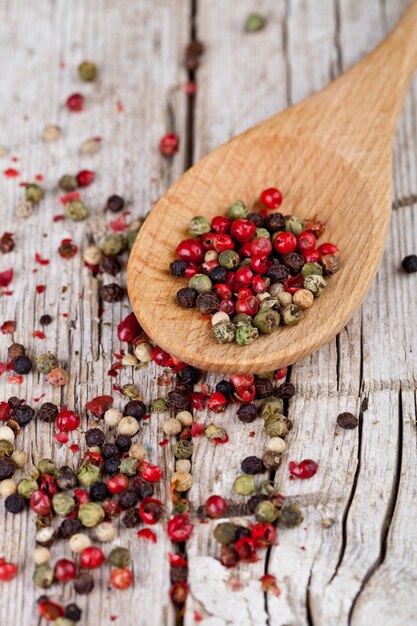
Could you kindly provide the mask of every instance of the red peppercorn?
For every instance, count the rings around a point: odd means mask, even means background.
[[[276,530],[274,526],[270,523],[258,523],[251,526],[251,535],[255,542],[255,547],[266,547],[271,546],[275,543],[276,537]]]
[[[210,250],[214,250],[214,245],[215,235],[212,233],[206,233],[202,235],[199,238],[200,243],[201,243],[206,251]]]
[[[238,286],[236,280],[236,272],[230,270],[230,271],[227,272],[226,280],[225,281],[231,288],[234,293],[238,290]]]
[[[339,249],[334,244],[328,242],[321,244],[318,248],[318,250],[321,255],[334,254],[338,253]]]
[[[148,481],[153,483],[159,481],[163,477],[163,473],[159,466],[155,466],[151,465],[145,461],[143,461],[140,466],[140,474],[144,480]]]
[[[205,503],[205,509],[208,516],[214,519],[222,517],[226,514],[227,510],[227,504],[226,500],[222,497],[217,495],[213,495],[208,498]]]
[[[233,294],[231,287],[228,285],[223,283],[219,283],[215,285],[214,285],[212,289],[213,293],[215,293],[221,300],[230,299],[232,298]]]
[[[38,484],[40,489],[50,497],[56,494],[58,490],[55,479],[50,475],[43,474],[38,479]]]
[[[200,242],[194,239],[188,239],[180,242],[176,250],[177,253],[180,258],[185,261],[190,261],[199,264],[203,262],[204,258],[204,248]]]
[[[109,490],[112,494],[117,494],[121,493],[127,489],[129,485],[129,481],[128,477],[124,474],[120,473],[110,478],[106,481],[106,485]]]
[[[185,276],[186,278],[190,278],[195,275],[198,271],[198,268],[194,263],[190,262],[189,261],[187,267],[185,271]]]
[[[173,568],[185,566],[188,564],[187,560],[183,558],[179,555],[171,552],[168,553],[169,563],[172,568]]]
[[[158,365],[162,367],[167,367],[168,363],[171,359],[170,355],[159,347],[155,347],[152,352],[152,358],[154,362]]]
[[[238,539],[235,545],[235,548],[240,560],[244,562],[254,562],[258,560],[256,552],[255,541],[252,537],[243,537]]]
[[[254,294],[253,290],[249,287],[242,287],[238,290],[237,294],[237,298],[240,299],[244,299],[253,296]]]
[[[189,398],[190,404],[192,409],[199,411],[203,411],[205,407],[207,402],[207,396],[204,394],[200,392],[192,392],[189,394]]]
[[[282,203],[283,198],[281,193],[278,189],[274,188],[268,188],[263,191],[260,197],[262,204],[269,209],[278,209]]]
[[[7,421],[10,417],[12,413],[12,407],[6,402],[0,402],[0,421]]]
[[[243,219],[237,219],[232,222],[230,229],[230,233],[233,238],[237,241],[241,243],[247,242],[251,240],[254,236],[256,232],[256,228],[255,224],[251,220]]]
[[[288,370],[288,368],[287,367],[277,369],[274,373],[274,378],[278,380],[284,379],[287,374]]]
[[[288,254],[292,252],[296,249],[297,241],[296,237],[292,233],[283,231],[284,232],[280,232],[274,237],[273,244],[276,251],[281,254]]]
[[[213,239],[214,249],[219,253],[226,250],[232,250],[236,247],[230,235],[226,234],[216,234]]]
[[[228,401],[222,393],[219,392],[215,392],[210,395],[208,402],[208,409],[216,413],[220,413],[224,411],[227,407]]]
[[[122,590],[126,589],[132,585],[133,579],[133,575],[132,571],[127,568],[119,568],[115,569],[111,572],[110,579],[110,583],[112,587],[118,589]]]
[[[252,241],[248,241],[243,244],[239,250],[239,254],[241,258],[250,258],[252,255]]]
[[[255,397],[256,392],[254,384],[252,387],[248,388],[241,387],[237,387],[233,395],[234,400],[240,403],[247,403],[252,402]]]
[[[215,267],[219,265],[218,261],[214,259],[206,262],[205,262],[201,265],[201,269],[203,273],[210,274],[211,270]]]
[[[266,273],[271,265],[271,261],[270,261],[265,257],[259,257],[255,256],[251,258],[251,268],[258,274],[262,275]]]
[[[54,569],[54,576],[59,583],[66,584],[75,577],[77,573],[77,568],[74,562],[67,559],[61,559],[56,562]]]
[[[77,182],[79,187],[86,187],[93,183],[95,179],[95,174],[93,171],[85,170],[81,170],[76,176]]]
[[[268,277],[264,277],[259,275],[257,275],[253,277],[252,282],[252,287],[256,294],[257,293],[262,293],[266,292],[270,285],[270,280]]]
[[[185,603],[187,597],[188,591],[188,586],[186,582],[179,582],[172,585],[169,592],[170,598],[174,605],[180,605]]]
[[[103,551],[99,548],[91,546],[82,550],[80,557],[80,562],[81,566],[86,568],[93,569],[101,566],[105,559]]]
[[[238,298],[236,305],[236,312],[239,314],[246,314],[252,317],[256,316],[259,310],[259,302],[254,295],[244,298]]]
[[[64,608],[61,606],[49,600],[43,600],[38,603],[38,607],[40,615],[43,618],[47,621],[54,621],[60,617],[64,617]]]
[[[284,284],[284,290],[290,293],[293,294],[300,289],[302,289],[304,284],[304,280],[301,275],[298,275],[294,277],[290,277]]]
[[[160,151],[163,156],[170,157],[174,155],[179,149],[179,139],[177,135],[173,133],[169,133],[161,138],[159,146],[160,147]]]
[[[308,250],[303,250],[302,254],[306,263],[320,262],[321,258],[321,253],[317,250],[312,249]]]
[[[79,504],[84,504],[90,502],[90,495],[86,490],[82,489],[75,489],[74,492],[74,496]]]
[[[250,389],[254,384],[254,380],[255,380],[253,375],[245,374],[237,374],[229,376],[229,380],[235,388],[235,389],[239,388]]]
[[[83,111],[84,107],[84,98],[81,94],[77,93],[75,93],[68,97],[66,101],[66,106],[70,111],[75,112],[79,112]]]
[[[51,514],[51,499],[46,493],[39,489],[37,489],[31,494],[30,501],[30,508],[36,513],[41,516],[47,516]]]
[[[67,432],[76,430],[80,424],[80,417],[73,411],[67,410],[66,406],[61,406],[55,422],[57,428],[61,431]]]
[[[192,532],[194,525],[189,521],[189,517],[187,513],[180,514],[178,513],[173,516],[167,523],[167,533],[171,540],[175,542],[182,542],[188,540]]]
[[[212,219],[211,223],[211,227],[213,232],[217,234],[224,234],[228,232],[231,223],[230,220],[223,216],[216,216]]]
[[[250,268],[248,266],[244,266],[239,268],[236,272],[236,282],[241,286],[246,286],[251,284],[252,279],[254,275]]]
[[[292,461],[289,462],[288,467],[290,473],[292,477],[303,479],[308,479],[314,476],[318,469],[318,464],[313,460],[309,459],[305,459],[298,464],[296,462]]]
[[[311,231],[304,231],[297,237],[297,249],[301,252],[309,250],[314,249],[316,244],[316,239],[314,235]]]
[[[251,254],[254,256],[264,257],[269,255],[272,251],[273,247],[271,241],[265,237],[260,237],[250,242],[251,250]]]
[[[228,314],[230,316],[234,314],[235,310],[235,304],[233,300],[232,299],[228,299],[220,302],[219,309],[221,311]]]
[[[138,335],[140,331],[140,327],[138,322],[134,313],[132,312],[125,317],[117,326],[117,336],[120,341],[125,342],[132,342],[134,338]]]
[[[17,565],[13,563],[6,562],[4,558],[0,558],[0,581],[9,582],[14,579],[17,573]]]
[[[149,525],[156,524],[160,519],[162,515],[163,511],[163,505],[160,500],[148,497],[144,497],[141,501],[139,505],[139,513],[141,518],[143,522]]]

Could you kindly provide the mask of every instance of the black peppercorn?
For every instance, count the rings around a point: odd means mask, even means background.
[[[76,518],[67,518],[62,521],[59,527],[59,536],[64,539],[68,539],[72,536],[82,531],[83,527],[80,521]]]
[[[256,398],[261,399],[268,397],[272,394],[273,390],[273,385],[272,381],[266,378],[256,378],[255,383]]]
[[[198,382],[200,376],[200,372],[197,368],[187,365],[181,369],[178,374],[179,378],[186,384],[193,385]]]
[[[71,604],[66,605],[64,609],[64,617],[74,622],[76,622],[80,621],[82,615],[82,611],[75,603],[71,603]]]
[[[271,281],[271,283],[281,282],[282,283],[286,281],[288,277],[288,270],[284,265],[275,263],[269,267],[267,271],[266,275]]]
[[[264,225],[267,230],[272,233],[275,232],[285,230],[285,220],[282,214],[278,212],[276,212],[268,215],[265,219]]]
[[[105,436],[103,431],[98,428],[93,428],[86,431],[85,436],[86,445],[89,447],[99,446],[98,447],[102,446],[105,440]]]
[[[240,405],[239,409],[237,410],[236,414],[239,420],[244,423],[249,423],[253,422],[256,418],[258,414],[257,408],[255,404],[251,403],[246,403]]]
[[[236,566],[239,560],[239,556],[236,550],[233,546],[229,545],[221,545],[220,561],[225,567],[230,568]]]
[[[180,391],[176,389],[170,392],[169,392],[167,396],[167,400],[169,408],[178,412],[180,411],[187,410],[189,406],[189,396],[184,392]]]
[[[249,513],[252,514],[254,513],[259,503],[266,499],[266,496],[264,496],[260,494],[253,494],[248,500],[246,505]]]
[[[112,458],[118,455],[119,451],[116,445],[110,443],[106,443],[102,446],[101,451],[101,455],[105,460],[111,458]]]
[[[218,265],[213,268],[209,274],[211,281],[216,284],[219,283],[224,283],[226,279],[227,275],[227,269],[219,265]]]
[[[121,269],[121,265],[119,259],[115,256],[103,256],[103,257],[99,265],[99,272],[107,274],[114,276],[118,274]]]
[[[249,456],[244,459],[241,464],[241,469],[244,474],[254,475],[260,473],[264,472],[265,468],[264,467],[261,459],[255,456]]]
[[[289,271],[291,275],[295,276],[299,274],[302,268],[305,263],[304,257],[300,254],[294,252],[284,256],[282,260],[284,265],[286,266]]]
[[[263,228],[265,223],[265,219],[260,213],[256,212],[252,213],[249,213],[246,218],[247,219],[253,222],[257,228]]]
[[[232,394],[234,390],[233,384],[226,380],[222,380],[217,383],[215,387],[215,391],[221,393],[228,399]]]
[[[26,506],[26,502],[24,497],[19,494],[15,493],[8,496],[5,500],[5,507],[7,511],[13,514],[19,514],[24,510]]]
[[[100,291],[100,295],[101,299],[108,303],[112,303],[117,302],[122,300],[124,293],[124,289],[115,283],[110,283],[101,287]]]
[[[77,482],[77,478],[74,471],[70,467],[66,466],[62,466],[62,467],[58,469],[55,478],[56,482],[58,486],[61,490],[70,490],[76,487],[78,483]]]
[[[99,481],[90,486],[90,496],[92,501],[99,502],[104,502],[111,495],[109,490],[104,482]]]
[[[202,43],[197,40],[193,40],[187,45],[185,55],[185,63],[186,67],[189,71],[194,72],[198,68],[200,56],[204,53],[204,47]]]
[[[130,400],[126,405],[123,412],[124,416],[132,416],[138,420],[143,419],[146,414],[146,405],[142,401],[136,400]]]
[[[20,425],[18,426],[25,427],[31,421],[34,416],[35,412],[33,408],[25,404],[21,404],[14,412],[14,417],[15,421]]]
[[[237,541],[242,538],[251,536],[251,533],[250,529],[244,526],[239,525],[235,525],[236,530],[236,534],[235,541]]]
[[[277,388],[276,393],[275,395],[280,398],[284,400],[288,400],[294,396],[295,392],[295,388],[293,384],[289,382],[284,382]]]
[[[108,210],[114,213],[120,212],[124,207],[125,202],[123,198],[118,195],[114,194],[109,197],[106,204],[105,210]]]
[[[139,477],[139,478],[135,480],[134,487],[135,491],[141,500],[142,499],[148,497],[152,497],[154,493],[154,485],[151,483]]]
[[[199,294],[196,299],[196,305],[200,310],[202,312],[211,314],[217,312],[219,309],[220,301],[217,295],[210,292],[208,293]]]
[[[176,385],[174,390],[183,394],[190,394],[193,390],[193,385],[189,383],[187,383],[183,381],[179,381]]]
[[[127,528],[132,528],[139,524],[141,520],[141,518],[139,512],[137,508],[132,508],[127,511],[126,512],[122,518],[122,521],[123,525]]]
[[[58,407],[52,403],[48,402],[42,404],[37,414],[37,418],[44,422],[50,423],[54,422],[58,413]]]
[[[24,400],[18,398],[14,396],[12,397],[10,397],[7,402],[12,408],[14,410],[24,403]]]
[[[341,428],[346,429],[352,429],[356,428],[358,424],[358,420],[357,417],[352,414],[348,412],[342,412],[337,418],[337,423]]]
[[[139,496],[137,494],[134,490],[127,490],[122,492],[119,498],[119,504],[121,508],[125,510],[134,507],[138,504],[139,500]]]
[[[28,374],[32,368],[32,361],[28,356],[24,355],[16,357],[13,361],[13,369],[17,374],[24,375]]]
[[[94,579],[90,574],[86,573],[81,573],[75,578],[73,583],[74,589],[78,594],[83,595],[87,595],[93,590],[94,586]]]
[[[45,314],[40,317],[39,322],[42,326],[46,326],[51,324],[52,322],[52,318],[50,315],[46,314]]]
[[[417,272],[417,255],[412,254],[414,255],[409,255],[405,257],[402,261],[402,266],[403,270],[407,273],[412,273]]]
[[[123,453],[128,452],[132,444],[132,441],[130,437],[126,435],[118,435],[116,438],[115,443],[120,453]]]
[[[111,458],[104,461],[104,471],[107,473],[112,475],[118,473],[120,466],[120,461],[118,458],[114,457],[115,458]]]
[[[181,277],[185,276],[185,274],[187,267],[187,263],[184,261],[180,260],[176,260],[171,263],[169,267],[170,273],[170,274],[174,276]]]
[[[11,478],[13,475],[15,471],[15,465],[13,461],[8,457],[7,456],[3,456],[1,457],[0,458],[0,481],[6,479]]]
[[[172,567],[170,570],[170,575],[171,583],[174,584],[181,582],[185,582],[187,581],[188,573],[188,567],[186,566],[180,566],[176,567]]]
[[[182,288],[178,290],[176,295],[178,303],[184,308],[191,308],[194,306],[197,295],[197,292],[192,289],[188,288]]]

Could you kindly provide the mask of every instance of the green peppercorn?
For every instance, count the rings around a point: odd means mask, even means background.
[[[89,502],[80,505],[78,512],[78,519],[85,527],[90,528],[95,527],[104,520],[105,514],[103,508],[98,504],[94,502]]]
[[[248,15],[245,21],[245,32],[256,32],[262,30],[265,26],[266,20],[261,14],[253,13]]]
[[[130,552],[128,549],[121,547],[116,547],[111,550],[108,559],[111,565],[118,568],[124,568],[128,566],[131,561],[131,557]]]
[[[301,319],[302,313],[301,308],[293,304],[287,306],[281,310],[281,314],[282,320],[285,325],[295,325],[299,323]]]
[[[208,423],[204,429],[204,433],[207,438],[211,440],[215,439],[219,439],[223,441],[227,438],[227,433],[225,429],[213,423]]]
[[[40,460],[37,465],[38,470],[42,474],[47,474],[53,476],[55,475],[56,469],[56,463],[50,459],[44,459]]]
[[[258,337],[259,333],[258,329],[250,324],[239,326],[236,329],[236,337],[235,335],[236,342],[240,345],[250,345],[254,343]]]
[[[122,386],[121,392],[127,397],[131,400],[135,400],[141,395],[137,386],[133,384],[127,384]]]
[[[271,235],[269,231],[265,228],[257,228],[256,231],[256,238],[262,238],[271,239]]]
[[[30,183],[25,185],[25,197],[26,201],[29,201],[35,203],[39,203],[43,199],[44,195],[44,189],[40,186],[34,183]]]
[[[184,502],[180,503],[178,503],[174,505],[172,510],[173,514],[181,514],[185,513],[189,511],[189,508],[188,503]]]
[[[59,187],[64,191],[69,192],[73,191],[78,188],[78,182],[75,176],[71,175],[63,175],[60,179],[58,183]]]
[[[253,324],[258,330],[261,334],[269,334],[273,332],[279,325],[280,319],[280,315],[275,311],[271,309],[263,309],[258,312],[253,321]]]
[[[97,466],[90,464],[86,464],[81,467],[77,474],[77,479],[79,484],[85,486],[90,486],[100,480],[100,470]]]
[[[35,568],[33,577],[33,581],[36,586],[44,589],[49,588],[53,584],[54,580],[54,573],[52,568],[47,564],[41,564]]]
[[[8,457],[12,455],[14,449],[13,445],[10,441],[3,439],[4,440],[0,440],[0,457],[7,456],[9,456]]]
[[[55,494],[52,498],[52,506],[55,512],[58,516],[65,517],[73,511],[74,511],[76,505],[74,498],[70,495],[63,492]]]
[[[264,496],[266,497],[270,497],[274,492],[274,485],[273,481],[269,480],[262,480],[260,484],[259,489],[259,493]]]
[[[167,400],[163,398],[158,398],[151,401],[150,409],[151,413],[164,413],[168,412],[169,409]]]
[[[119,469],[120,473],[124,474],[128,476],[132,476],[136,475],[137,471],[138,464],[138,460],[134,458],[125,458],[121,460],[120,468]]]
[[[189,279],[188,287],[195,290],[199,294],[207,293],[211,291],[212,286],[212,282],[208,276],[203,274],[196,274]]]
[[[255,518],[258,522],[265,523],[273,523],[277,519],[278,515],[278,510],[275,505],[271,502],[267,500],[263,500],[263,501],[259,503],[255,510]]]
[[[195,236],[199,236],[203,234],[211,232],[211,226],[209,222],[205,217],[201,216],[195,216],[190,220],[188,229],[190,234]]]
[[[269,297],[262,299],[260,303],[260,310],[265,310],[272,309],[278,311],[280,310],[279,303],[277,297]]]
[[[282,524],[288,528],[292,528],[301,524],[303,520],[303,516],[301,511],[297,504],[293,503],[285,506],[284,505],[279,514],[279,520]]]
[[[302,268],[301,273],[301,275],[303,279],[307,278],[307,276],[312,275],[322,275],[323,273],[323,269],[321,265],[315,262],[310,262],[312,263],[305,263]]]
[[[269,396],[261,401],[259,408],[259,414],[262,418],[266,419],[277,415],[281,416],[283,409],[283,400],[275,396]]]
[[[250,266],[251,262],[251,261],[249,258],[245,258],[240,261],[239,268],[242,267]]]
[[[231,523],[227,522],[223,522],[216,525],[213,535],[216,541],[221,544],[225,545],[234,542],[236,535],[237,530],[235,526]]]
[[[124,236],[116,233],[112,233],[105,236],[102,242],[101,247],[102,252],[106,256],[116,256],[120,254],[125,250],[126,246],[126,240]]]
[[[126,243],[128,251],[132,251],[131,250],[138,234],[139,230],[135,230],[127,233],[126,239]]]
[[[235,337],[235,328],[233,324],[229,321],[222,321],[212,326],[212,331],[215,338],[219,343],[229,343],[233,341]]]
[[[38,489],[38,485],[35,479],[28,478],[24,478],[18,483],[17,492],[25,498],[29,500],[33,492]]]
[[[290,215],[285,217],[285,230],[292,233],[296,236],[299,236],[305,229],[305,222],[302,218],[295,216]]]
[[[97,74],[97,67],[95,63],[87,61],[83,61],[78,68],[79,75],[82,80],[86,82],[92,82],[96,80]]]
[[[44,374],[48,374],[55,368],[59,366],[57,358],[50,352],[46,352],[38,357],[36,364],[38,371]]]
[[[264,427],[266,434],[270,437],[285,437],[288,433],[290,429],[292,424],[289,419],[282,415],[280,416],[276,415],[267,418],[264,423]]]
[[[64,210],[66,217],[72,221],[76,222],[85,220],[88,216],[88,210],[81,200],[73,199],[75,200],[71,200],[65,204]]]
[[[173,453],[176,459],[190,459],[192,455],[193,451],[193,442],[186,440],[180,440],[172,446],[172,450],[173,448]]]
[[[237,252],[233,250],[225,250],[220,253],[218,257],[218,261],[221,266],[225,268],[230,270],[238,267],[240,262],[240,258]]]
[[[248,496],[253,494],[256,490],[255,480],[253,476],[244,474],[239,476],[234,480],[233,487],[233,491],[239,495]]]
[[[236,327],[245,325],[253,323],[252,322],[252,317],[246,314],[238,314],[233,318],[232,322]]]
[[[318,297],[326,286],[326,282],[322,276],[314,274],[311,274],[305,278],[304,283],[304,288],[312,292],[315,297]]]
[[[242,200],[237,200],[230,206],[227,213],[227,217],[232,220],[235,220],[241,218],[247,218],[248,212],[245,202]]]

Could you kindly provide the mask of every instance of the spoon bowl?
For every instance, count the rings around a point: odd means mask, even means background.
[[[342,77],[317,94],[233,139],[205,157],[183,175],[155,205],[137,237],[128,265],[128,290],[133,308],[144,331],[164,350],[185,362],[205,370],[228,373],[261,373],[291,364],[321,347],[341,330],[364,299],[377,270],[383,251],[390,218],[391,190],[391,144],[397,115],[416,61],[417,51],[417,6],[414,2],[393,33],[381,46]],[[235,200],[241,199],[254,211],[262,190],[268,187],[279,187],[284,197],[280,212],[310,218],[316,215],[326,222],[326,230],[320,241],[333,241],[341,250],[341,270],[327,281],[327,287],[311,308],[304,312],[300,323],[293,327],[282,326],[270,335],[262,336],[252,345],[219,344],[212,338],[210,317],[194,309],[182,309],[176,301],[176,291],[186,285],[186,280],[172,277],[168,271],[169,264],[176,258],[175,249],[180,241],[188,237],[187,224],[195,214],[209,218],[224,214]],[[415,34],[413,56],[401,42],[410,32]],[[392,69],[391,63],[396,65],[395,82],[387,69]]]

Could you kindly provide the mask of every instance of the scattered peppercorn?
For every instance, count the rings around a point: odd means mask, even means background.
[[[339,414],[337,418],[337,423],[341,428],[346,429],[353,429],[357,427],[358,425],[358,418],[352,414],[348,412],[344,412],[340,414]]]
[[[403,269],[406,273],[413,273],[417,272],[417,255],[412,254],[405,257],[403,259],[401,264]]]
[[[115,283],[110,283],[112,284],[103,285],[100,290],[100,297],[105,301],[111,303],[117,302],[123,299],[124,294],[124,290],[120,286]]]

